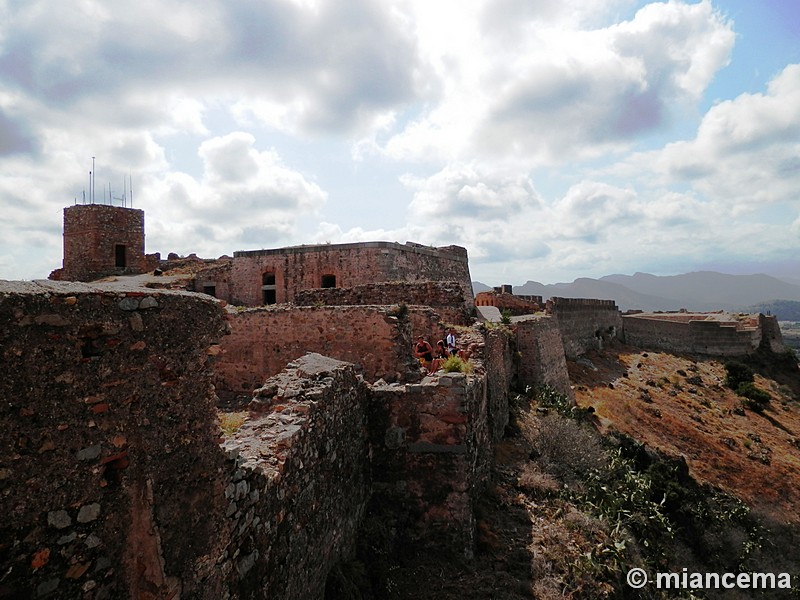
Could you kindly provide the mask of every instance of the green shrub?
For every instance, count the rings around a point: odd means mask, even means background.
[[[752,369],[746,365],[738,362],[730,361],[725,364],[726,374],[725,384],[732,389],[737,390],[742,383],[754,382],[754,375]]]
[[[737,394],[755,402],[762,404],[770,403],[771,397],[769,393],[757,387],[751,382],[747,382],[745,383],[741,383],[736,389]]]
[[[511,323],[511,318],[512,314],[510,310],[506,309],[505,309],[501,311],[501,323],[505,325],[510,325]]]
[[[537,400],[538,406],[542,408],[553,409],[560,415],[578,420],[584,420],[588,418],[592,411],[586,408],[579,407],[565,395],[558,392],[553,388],[547,385],[537,386],[533,391],[533,397]]]
[[[445,372],[449,373],[453,372],[470,373],[472,372],[472,364],[461,359],[459,356],[454,355],[449,357],[442,363],[441,367]]]

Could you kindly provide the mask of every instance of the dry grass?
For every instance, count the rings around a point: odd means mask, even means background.
[[[218,422],[223,434],[229,436],[237,432],[244,423],[247,418],[248,412],[218,412]]]
[[[771,401],[762,415],[741,410],[742,399],[724,385],[725,371],[722,362],[620,347],[612,351],[591,354],[597,372],[575,363],[569,363],[570,375],[576,386],[576,400],[581,407],[593,406],[604,429],[616,429],[667,454],[685,456],[692,475],[699,481],[712,484],[756,507],[783,520],[800,523],[800,455],[797,441],[800,437],[800,409],[790,388],[758,375],[754,378],[756,386],[770,393]]]

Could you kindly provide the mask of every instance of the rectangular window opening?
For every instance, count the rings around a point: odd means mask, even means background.
[[[276,291],[276,276],[274,272],[266,272],[262,274],[262,286],[263,304],[266,305],[277,304]]]
[[[115,244],[115,267],[120,268],[126,268],[126,246],[121,244]]]
[[[203,293],[211,296],[216,297],[216,286],[214,285],[204,285],[203,288]]]
[[[336,288],[336,276],[331,274],[326,275],[322,275],[321,282],[321,288]]]

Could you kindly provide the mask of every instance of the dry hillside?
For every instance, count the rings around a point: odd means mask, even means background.
[[[756,373],[755,384],[772,396],[763,413],[742,409],[742,398],[724,384],[726,372],[722,361],[644,351],[623,346],[601,353],[591,353],[579,363],[570,363],[570,377],[576,389],[576,400],[581,407],[594,407],[602,430],[614,428],[667,455],[684,457],[694,478],[702,483],[709,483],[782,521],[800,522],[800,403],[796,402],[798,381],[790,375],[782,377],[783,383]]]

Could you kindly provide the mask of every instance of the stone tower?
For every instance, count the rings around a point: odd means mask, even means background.
[[[148,270],[149,262],[144,252],[144,210],[97,204],[78,204],[64,208],[63,243],[63,267],[50,273],[50,279],[78,281],[90,281],[111,275],[125,275],[142,273]]]

